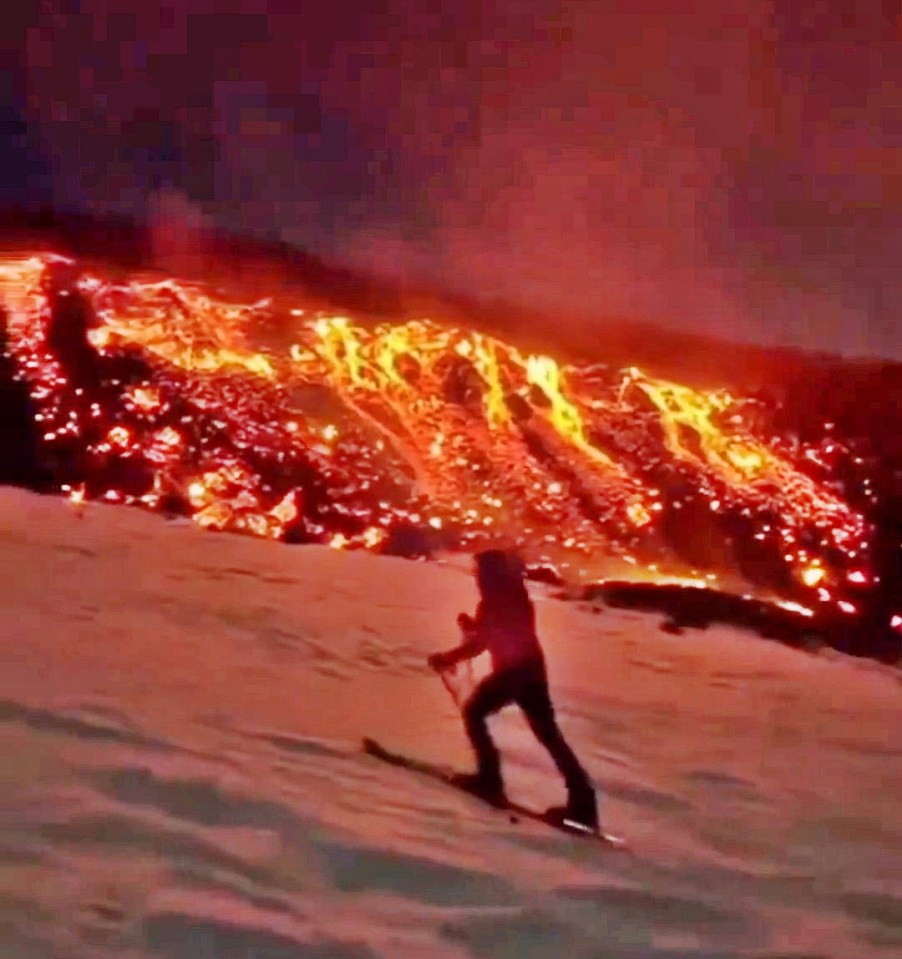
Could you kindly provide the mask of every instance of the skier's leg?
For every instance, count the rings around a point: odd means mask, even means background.
[[[542,745],[546,748],[565,781],[568,792],[568,809],[577,818],[593,826],[597,825],[597,811],[594,789],[588,775],[565,739],[557,723],[545,676],[538,676],[525,683],[518,693],[517,700],[533,733]]]
[[[503,787],[500,769],[500,756],[488,730],[486,718],[514,700],[515,692],[508,678],[503,674],[492,674],[484,679],[477,687],[464,706],[463,713],[465,728],[475,753],[477,761],[477,778],[489,792],[501,792]]]

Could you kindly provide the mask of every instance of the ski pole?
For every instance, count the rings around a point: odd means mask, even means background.
[[[461,704],[457,692],[448,680],[445,670],[439,673],[439,674],[443,684],[451,697],[459,712],[461,709]]]

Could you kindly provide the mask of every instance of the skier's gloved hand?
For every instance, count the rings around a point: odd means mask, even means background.
[[[427,663],[431,669],[438,673],[448,670],[453,664],[448,654],[444,652],[438,652],[428,656]]]
[[[472,632],[476,627],[476,622],[469,614],[461,612],[457,618],[457,623],[464,632]]]

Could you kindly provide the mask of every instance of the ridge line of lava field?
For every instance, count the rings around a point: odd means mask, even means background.
[[[515,345],[475,329],[422,320],[366,325],[350,318],[274,307],[271,301],[227,304],[198,284],[169,279],[111,281],[64,256],[21,253],[0,257],[0,303],[5,311],[7,364],[28,393],[43,486],[78,501],[95,499],[186,515],[202,527],[286,540],[411,555],[500,544],[518,548],[530,564],[552,566],[566,578],[587,580],[629,568],[636,579],[710,583],[775,599],[802,615],[855,616],[857,595],[876,580],[870,552],[871,527],[835,475],[835,460],[854,453],[828,434],[812,444],[775,430],[765,401],[721,391],[701,391],[630,368],[572,364],[562,368],[551,356],[521,353]]]

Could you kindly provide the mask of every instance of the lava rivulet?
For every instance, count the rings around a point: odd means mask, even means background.
[[[289,540],[411,552],[429,548],[469,548],[492,542],[518,546],[528,558],[587,569],[602,556],[657,570],[736,576],[803,603],[844,603],[844,584],[868,577],[867,526],[827,476],[818,475],[784,437],[768,435],[748,412],[752,403],[724,391],[701,391],[633,369],[558,364],[550,355],[524,355],[516,346],[480,331],[421,320],[371,325],[345,317],[276,308],[271,301],[229,305],[196,285],[175,280],[108,280],[61,257],[21,255],[0,260],[0,299],[6,312],[8,354],[31,395],[42,463],[54,487],[80,499],[102,499],[187,514],[203,526]],[[275,348],[267,334],[279,322],[292,330],[291,342]]]

